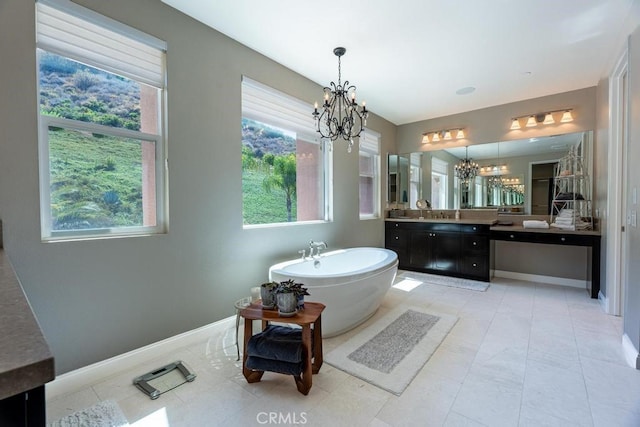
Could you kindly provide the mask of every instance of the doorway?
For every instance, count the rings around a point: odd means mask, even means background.
[[[554,173],[557,162],[550,163],[531,164],[531,215],[549,215],[551,211],[551,205],[553,194]]]

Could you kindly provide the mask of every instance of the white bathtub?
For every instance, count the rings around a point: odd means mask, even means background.
[[[316,301],[325,304],[326,308],[322,315],[322,331],[324,337],[336,336],[353,328],[374,314],[393,282],[397,271],[398,262],[396,253],[388,249],[369,247],[358,247],[327,252],[313,260],[298,259],[284,262],[271,266],[269,270],[269,279],[278,282],[291,279],[304,284],[310,295],[305,297],[307,301]]]

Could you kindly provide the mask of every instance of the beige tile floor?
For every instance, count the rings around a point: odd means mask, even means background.
[[[48,419],[53,420],[106,399],[116,400],[133,426],[249,426],[272,425],[343,426],[640,426],[640,372],[626,366],[621,349],[622,319],[604,314],[596,300],[590,299],[585,290],[496,278],[486,292],[423,284],[409,292],[393,288],[388,292],[380,309],[363,327],[398,305],[417,305],[458,316],[459,320],[447,337],[401,396],[395,396],[326,364],[313,379],[313,386],[308,396],[299,395],[290,376],[266,372],[261,383],[247,384],[241,373],[241,362],[236,362],[233,328],[202,342],[154,359],[136,369],[118,374],[70,394],[47,402]],[[179,387],[152,401],[130,384],[133,377],[176,360],[183,360],[197,375],[196,381]],[[325,354],[355,334],[355,330],[324,341]]]

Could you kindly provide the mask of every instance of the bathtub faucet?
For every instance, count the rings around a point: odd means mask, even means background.
[[[327,244],[323,241],[317,242],[312,241],[314,240],[310,240],[309,247],[309,257],[313,258],[314,254],[314,248],[317,256],[320,256],[320,251],[321,249],[325,249],[327,248]]]

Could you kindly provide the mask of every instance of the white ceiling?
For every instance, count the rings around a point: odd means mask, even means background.
[[[625,38],[637,22],[637,0],[401,0],[326,0],[322,1],[280,0],[161,0],[168,4],[323,86],[337,80],[337,59],[332,52],[335,47],[342,46],[348,50],[342,60],[342,77],[358,87],[358,100],[365,100],[371,111],[398,125],[592,86],[608,71],[621,50]],[[475,86],[475,92],[457,96],[456,90]]]

